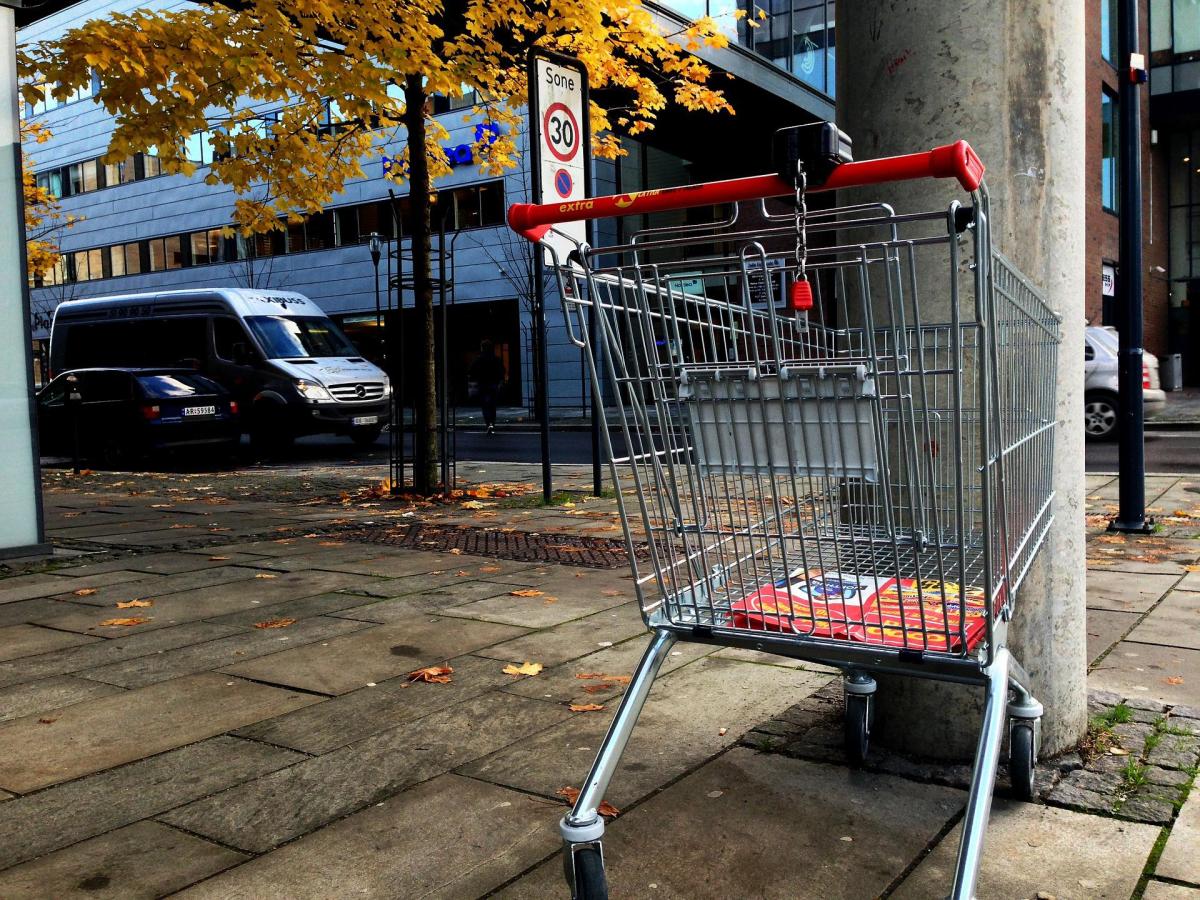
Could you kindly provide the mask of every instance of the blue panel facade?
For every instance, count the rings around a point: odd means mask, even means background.
[[[341,246],[289,253],[255,261],[222,262],[35,287],[32,292],[35,340],[47,338],[50,312],[62,300],[148,290],[203,286],[264,287],[303,292],[332,316],[373,317],[375,306],[374,272],[364,234]],[[60,245],[66,253],[227,226],[235,197],[231,189],[203,184],[204,167],[193,176],[163,175],[63,197],[62,210],[83,220],[61,234]],[[521,392],[509,402],[532,403],[530,304],[527,295],[527,247],[503,225],[462,229],[454,238],[454,314],[448,333],[452,369],[472,357],[482,332],[461,307],[468,304],[492,304],[490,315],[514,320],[508,363]],[[38,173],[104,155],[113,122],[95,102],[85,99],[39,114],[54,134],[47,143],[25,147]],[[587,403],[580,351],[568,341],[555,289],[547,296],[550,405],[563,410]],[[730,48],[731,71],[763,71],[764,93],[784,120],[792,122],[828,113],[830,103],[760,58],[740,48]],[[605,161],[595,163],[594,188],[598,194],[687,181],[692,175],[685,159],[659,151],[657,167],[632,175]],[[142,0],[87,0],[20,32],[22,43],[53,36],[88,19],[130,9],[180,5]],[[350,183],[330,208],[388,199],[389,187],[404,195],[408,188],[385,180],[381,158],[366,163],[367,177]],[[468,109],[441,115],[454,145],[473,141],[475,124]],[[488,182],[473,165],[463,165],[436,185],[442,191]],[[528,198],[528,172],[521,166],[504,177],[505,204]],[[710,139],[737,143],[738,123],[728,120],[715,124]],[[616,228],[606,223],[597,232],[600,243],[616,239]],[[401,151],[403,140],[380,145],[388,156]],[[386,291],[387,259],[380,272],[381,289]]]

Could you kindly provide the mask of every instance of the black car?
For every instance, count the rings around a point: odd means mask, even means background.
[[[131,462],[151,453],[182,448],[211,447],[226,455],[235,451],[241,435],[237,404],[219,384],[188,369],[94,368],[65,372],[55,378],[37,394],[39,435],[42,454],[71,456],[77,431],[80,455],[108,466]]]

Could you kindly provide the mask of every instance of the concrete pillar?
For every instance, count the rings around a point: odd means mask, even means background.
[[[15,50],[16,44],[15,11],[0,4],[0,470],[4,473],[0,480],[0,557],[32,554],[44,551],[38,460],[36,450],[33,413],[30,320],[26,275],[18,93]]]
[[[1082,736],[1086,723],[1084,500],[1082,407],[1084,298],[1085,117],[1092,99],[1084,93],[1084,4],[1062,0],[957,0],[857,0],[838,7],[838,123],[852,138],[858,160],[922,150],[961,138],[968,140],[985,161],[992,200],[994,242],[1040,289],[1063,318],[1057,394],[1058,427],[1054,471],[1057,496],[1052,531],[1020,594],[1009,645],[1031,674],[1037,696],[1044,704],[1042,755],[1070,747]],[[880,679],[875,738],[897,748],[941,757],[966,757],[972,752],[981,708],[978,690],[910,679]],[[935,195],[927,181],[869,191],[871,199],[886,199],[903,212],[933,208],[931,196],[951,198],[951,191]],[[946,310],[943,292],[929,292],[928,321]],[[868,195],[850,190],[839,202],[859,202]]]

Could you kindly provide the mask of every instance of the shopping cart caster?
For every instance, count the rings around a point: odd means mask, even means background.
[[[608,890],[603,857],[602,843],[598,841],[584,844],[565,844],[564,849],[564,873],[572,891],[572,900],[608,900]]]
[[[870,735],[873,722],[874,694],[877,686],[874,679],[862,673],[850,673],[844,677],[844,702],[845,710],[844,733],[846,755],[851,765],[858,766],[864,763],[869,749]]]
[[[1035,795],[1034,781],[1036,772],[1037,752],[1040,735],[1040,722],[1044,707],[1035,699],[1014,683],[1014,698],[1009,702],[1007,710],[1009,718],[1009,758],[1008,767],[1013,796],[1021,801],[1031,801]]]

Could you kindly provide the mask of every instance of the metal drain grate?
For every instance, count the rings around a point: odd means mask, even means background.
[[[339,538],[416,550],[450,551],[456,549],[468,554],[519,561],[566,564],[595,568],[616,568],[628,566],[628,559],[623,541],[597,538],[492,529],[415,524],[396,527],[374,528],[340,534]],[[638,548],[638,557],[648,556],[648,550]]]

